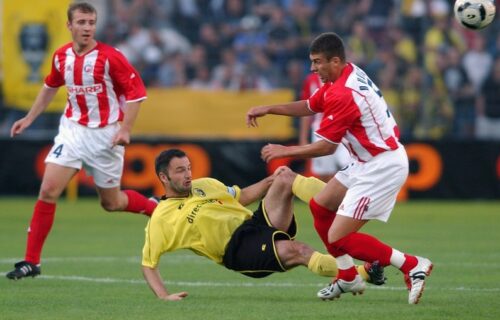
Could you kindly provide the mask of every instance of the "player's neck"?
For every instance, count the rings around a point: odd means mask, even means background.
[[[189,196],[190,192],[191,191],[183,192],[176,192],[176,191],[169,188],[167,189],[165,189],[165,197],[168,198],[186,198]]]
[[[92,40],[91,42],[86,45],[82,46],[77,43],[74,42],[73,45],[73,49],[76,54],[80,55],[80,56],[85,54],[92,50],[97,46],[97,42],[96,40]]]

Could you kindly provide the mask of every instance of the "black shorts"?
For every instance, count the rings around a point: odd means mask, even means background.
[[[252,217],[237,228],[228,243],[226,249],[223,259],[223,263],[226,268],[239,272],[247,276],[255,278],[260,278],[265,277],[275,272],[282,272],[286,271],[279,258],[275,246],[275,240],[291,240],[295,237],[297,228],[295,218],[292,219],[292,222],[287,232],[282,231],[275,228],[271,225],[261,202],[258,209],[254,213]]]

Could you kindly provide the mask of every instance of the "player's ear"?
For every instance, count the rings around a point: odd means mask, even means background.
[[[161,171],[158,175],[161,182],[163,183],[167,183],[169,180],[168,176],[164,173],[162,172]]]

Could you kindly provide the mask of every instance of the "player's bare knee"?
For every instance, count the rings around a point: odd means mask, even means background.
[[[292,187],[296,174],[290,170],[291,171],[286,171],[282,173],[276,177],[272,185],[276,185],[281,190],[285,193],[292,193]]]
[[[56,202],[60,195],[60,192],[56,186],[48,184],[42,184],[42,185],[39,192],[39,199],[46,202]]]
[[[118,211],[121,209],[116,201],[113,201],[105,199],[101,199],[100,202],[102,208],[108,212],[111,212]]]

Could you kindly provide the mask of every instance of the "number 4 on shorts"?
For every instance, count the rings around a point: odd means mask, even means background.
[[[60,157],[62,153],[63,145],[64,144],[61,144],[57,146],[52,153],[55,154],[56,158]]]

